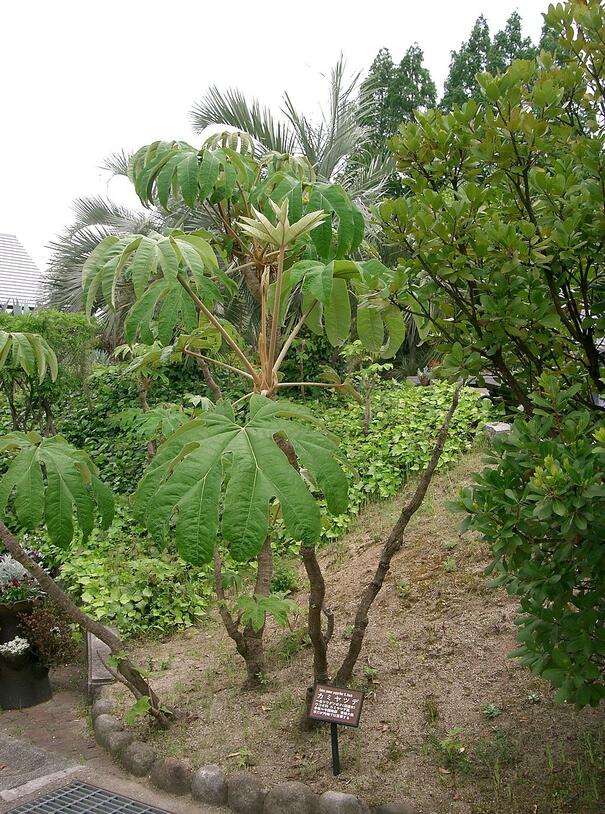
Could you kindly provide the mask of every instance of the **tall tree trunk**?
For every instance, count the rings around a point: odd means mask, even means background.
[[[75,624],[94,635],[106,644],[114,654],[123,653],[124,645],[119,637],[100,623],[94,620],[84,613],[44,570],[28,555],[4,523],[0,520],[0,538],[11,556],[32,574],[45,592],[67,615]],[[163,728],[168,728],[169,718],[162,709],[159,700],[144,677],[128,658],[120,658],[117,670],[126,685],[136,697],[149,696],[151,704],[150,713]]]
[[[403,546],[403,534],[411,518],[420,507],[430,484],[445,445],[452,417],[458,405],[461,386],[454,393],[451,405],[440,429],[430,462],[424,472],[412,497],[402,511],[383,547],[380,559],[373,578],[365,588],[356,611],[354,626],[347,653],[334,679],[334,683],[339,686],[348,684],[360,653],[369,619],[369,610],[382,587],[393,557]]]

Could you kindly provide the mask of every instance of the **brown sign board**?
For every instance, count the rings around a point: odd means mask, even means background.
[[[358,727],[364,698],[364,691],[321,685],[317,684],[315,688],[308,718],[321,721],[353,727]]]

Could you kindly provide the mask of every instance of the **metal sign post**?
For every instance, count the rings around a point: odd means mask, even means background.
[[[336,723],[331,723],[331,737],[332,759],[333,775],[335,776],[339,775],[341,770],[340,763],[338,736],[338,729]]]
[[[364,697],[363,691],[335,687],[317,684],[315,688],[308,718],[330,723],[331,729],[331,741],[333,774],[336,776],[341,772],[338,738],[338,724],[358,728]]]

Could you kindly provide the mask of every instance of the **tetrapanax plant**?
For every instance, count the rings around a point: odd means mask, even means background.
[[[238,560],[257,558],[256,598],[270,593],[272,555],[269,537],[272,522],[280,513],[290,534],[304,545],[313,547],[320,534],[319,511],[307,484],[324,492],[330,508],[340,512],[345,505],[346,485],[334,443],[311,426],[311,414],[275,400],[282,389],[309,383],[282,381],[279,370],[304,324],[338,346],[350,336],[355,304],[359,323],[365,326],[371,308],[371,330],[365,330],[375,349],[393,355],[405,337],[404,317],[390,301],[391,274],[378,260],[352,261],[346,256],[362,247],[364,218],[339,185],[319,183],[305,158],[271,153],[256,159],[247,140],[236,136],[206,144],[200,151],[178,142],[157,142],[135,153],[128,172],[143,203],[204,209],[214,230],[107,238],[86,262],[83,277],[87,306],[92,309],[100,293],[112,305],[118,286],[131,286],[136,300],[125,321],[126,339],[166,345],[162,358],[193,357],[208,368],[216,366],[244,378],[250,391],[233,406],[223,403],[181,428],[163,444],[138,489],[134,503],[153,534],[162,539],[174,529],[179,552],[192,563],[215,561],[216,586],[225,625],[247,663],[249,686],[265,671],[261,629],[227,608],[222,582],[219,542]],[[234,325],[224,318],[238,276],[260,304],[260,327],[256,347],[247,347]],[[345,387],[338,382],[317,382],[318,387]],[[244,403],[249,400],[249,411],[243,415]]]

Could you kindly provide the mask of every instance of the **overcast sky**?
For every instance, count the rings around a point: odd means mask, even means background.
[[[46,245],[71,219],[71,201],[80,195],[107,194],[125,203],[136,203],[125,179],[108,180],[99,167],[105,155],[121,149],[132,150],[158,138],[200,141],[190,130],[188,112],[210,83],[225,88],[234,85],[278,109],[281,92],[286,88],[300,108],[312,114],[325,97],[325,75],[343,51],[350,72],[366,71],[379,48],[387,47],[397,61],[414,41],[424,49],[425,60],[440,91],[448,69],[450,51],[457,48],[480,13],[485,14],[493,33],[516,8],[523,15],[524,33],[537,40],[548,0],[432,0],[373,0],[369,3],[335,0],[305,0],[301,2],[231,0],[211,4],[202,0],[21,0],[2,4],[0,40],[2,193],[0,197],[0,232],[16,233],[36,262],[43,268],[48,256]]]

